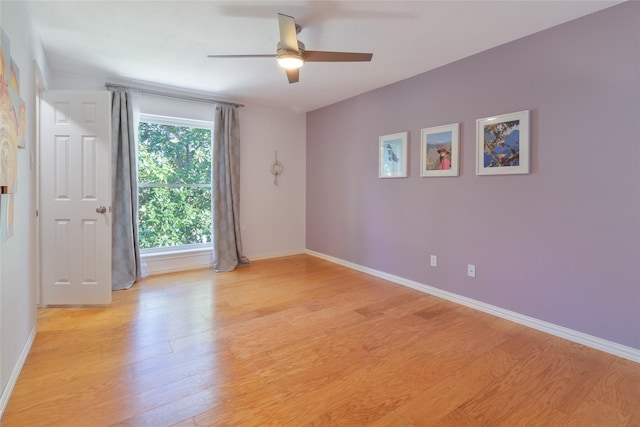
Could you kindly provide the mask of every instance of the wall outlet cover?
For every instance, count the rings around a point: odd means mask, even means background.
[[[467,273],[469,277],[475,277],[476,273],[476,266],[472,264],[468,264],[468,268]]]

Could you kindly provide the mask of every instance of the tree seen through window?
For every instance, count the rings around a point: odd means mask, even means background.
[[[211,206],[211,128],[172,125],[141,120],[139,126],[138,159],[138,201],[139,243],[141,249],[169,247],[211,242],[212,229]]]

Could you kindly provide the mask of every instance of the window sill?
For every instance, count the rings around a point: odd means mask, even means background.
[[[184,249],[172,251],[141,253],[141,261],[146,264],[146,271],[148,275],[154,275],[195,269],[213,267],[213,258],[212,247],[202,247],[204,248]]]
[[[142,259],[148,258],[163,257],[170,256],[170,257],[186,255],[202,254],[209,253],[213,250],[212,246],[206,246],[202,247],[190,248],[172,250],[167,248],[166,249],[162,249],[142,250],[140,253]]]

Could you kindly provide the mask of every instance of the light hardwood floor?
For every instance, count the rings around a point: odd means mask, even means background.
[[[127,291],[117,291],[109,308],[39,309],[37,337],[3,417],[1,426],[224,426],[247,425],[501,426],[640,426],[640,365],[309,256],[302,255],[255,262],[250,266],[227,274],[203,270],[146,278]]]

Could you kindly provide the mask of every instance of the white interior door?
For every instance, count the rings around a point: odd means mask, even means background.
[[[41,99],[40,136],[41,140],[40,185],[41,265],[42,305],[85,305],[109,304],[111,300],[111,139],[110,116],[111,96],[108,91],[43,91]]]

